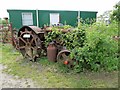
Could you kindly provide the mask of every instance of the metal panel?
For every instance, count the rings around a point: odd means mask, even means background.
[[[91,19],[96,19],[96,16],[97,12],[93,12],[85,11],[80,11],[80,18],[84,19],[83,20],[88,18]]]
[[[77,16],[77,11],[62,11],[48,10],[39,10],[39,19],[40,23],[39,26],[42,27],[45,25],[43,24],[50,25],[50,13],[59,13],[60,17],[59,16],[60,20],[60,23],[65,24],[65,23],[69,25],[76,26],[77,24],[77,18],[78,14]]]
[[[35,10],[7,10],[9,14],[10,21],[12,24],[13,28],[19,29],[20,28],[23,26],[22,23],[22,13],[27,12],[29,12],[33,14],[33,25],[36,26],[37,25],[36,18],[36,14]]]
[[[57,11],[53,10],[38,10],[38,15],[39,27],[43,27],[45,25],[43,24],[50,25],[50,13],[59,13],[60,15],[60,23],[69,25],[73,26],[77,26],[78,18],[78,11],[59,11],[55,10]],[[18,28],[22,27],[22,17],[21,13],[25,12],[29,12],[33,13],[33,25],[36,26],[37,24],[36,10],[7,10],[9,14],[10,21],[12,24],[13,28],[15,28],[20,29]],[[96,20],[96,13],[98,12],[96,12],[80,11],[80,18],[86,19],[89,18],[95,18]]]
[[[92,12],[88,11],[80,11],[80,19],[81,17],[83,21],[81,22],[84,23],[91,24],[95,22],[96,20],[96,18],[97,12],[94,12],[90,11]]]

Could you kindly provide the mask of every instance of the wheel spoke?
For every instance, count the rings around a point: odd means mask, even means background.
[[[19,37],[19,39],[20,39],[26,44],[27,44],[25,40],[23,38]]]
[[[22,36],[24,32],[20,31],[20,38]]]
[[[34,42],[35,40],[35,44],[37,47],[37,42],[35,38]]]
[[[29,42],[32,44],[34,40],[34,38],[31,38],[33,39]]]
[[[59,62],[68,66],[68,67],[72,67],[74,63],[75,62],[71,59],[70,58],[69,53],[70,55],[70,51],[66,50],[62,50],[64,51],[61,51],[58,53],[57,58],[58,62]]]
[[[31,47],[32,49],[36,51],[37,49],[37,47]]]
[[[18,48],[20,49],[25,49],[25,46],[21,46],[21,47]]]
[[[69,55],[68,57],[65,53],[63,53],[61,54],[64,60],[68,60],[69,59]]]

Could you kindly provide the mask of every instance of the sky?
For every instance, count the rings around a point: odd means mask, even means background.
[[[102,13],[109,10],[113,10],[113,6],[118,2],[120,1],[118,0],[0,0],[0,18],[9,17],[9,15],[7,11],[7,9],[23,9],[23,10],[25,9],[30,10],[28,9],[33,10],[31,9],[36,10],[34,9],[43,10],[73,10],[88,11],[96,11],[98,12],[97,15],[98,16],[102,14],[104,14]]]

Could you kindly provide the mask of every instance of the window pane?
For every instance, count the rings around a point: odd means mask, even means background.
[[[22,24],[25,25],[33,25],[33,18],[32,13],[22,13]]]
[[[50,13],[50,24],[54,24],[52,25],[57,24],[59,23],[59,13]]]

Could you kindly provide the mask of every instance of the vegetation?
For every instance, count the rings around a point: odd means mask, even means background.
[[[111,15],[111,20],[113,20],[120,21],[120,2],[117,2],[119,3],[114,6],[115,7],[115,11],[114,9],[113,12]]]
[[[39,62],[31,62],[24,59],[22,57],[20,53],[14,50],[12,46],[8,44],[0,44],[0,48],[2,51],[0,54],[1,58],[0,63],[5,65],[8,67],[3,71],[15,76],[19,76],[19,78],[30,78],[35,81],[36,81],[39,86],[40,84],[40,87],[51,88],[51,87],[58,88],[86,88],[111,87],[118,87],[118,57],[119,59],[118,50],[118,39],[114,37],[118,36],[118,21],[120,21],[119,14],[119,5],[117,5],[116,8],[111,17],[112,21],[111,23],[107,25],[102,22],[102,23],[95,22],[97,23],[89,22],[87,24],[81,21],[78,26],[74,28],[68,25],[67,25],[60,27],[53,27],[51,28],[52,32],[50,32],[44,37],[46,38],[45,45],[47,46],[50,42],[55,41],[61,45],[66,47],[67,49],[71,51],[70,58],[77,61],[77,64],[75,61],[74,64],[75,65],[72,69],[68,69],[65,65],[56,63],[49,62],[46,57],[42,57],[37,61]],[[71,32],[64,33],[58,29],[64,30],[65,29],[69,29],[71,28],[73,29],[69,31]],[[90,20],[85,20],[88,21]]]
[[[111,37],[116,36],[117,36],[118,32],[118,27],[116,23],[113,23],[108,26],[104,25],[106,24],[98,23],[94,23],[96,24],[91,25],[89,29],[88,27],[86,30],[86,39],[83,47],[76,47],[72,50],[71,57],[79,61],[79,64],[77,66],[77,71],[80,72],[78,71],[83,71],[85,69],[95,71],[105,70],[108,71],[116,70],[118,69],[117,65],[118,67],[118,42],[116,41]]]
[[[49,32],[47,36],[46,37],[46,45],[52,41],[53,40],[59,41],[58,42],[62,45],[66,47],[67,47],[67,49],[71,51],[71,52],[70,56],[72,60],[73,59],[77,60],[80,63],[74,63],[75,65],[74,69],[75,67],[76,72],[80,72],[87,69],[88,70],[97,71],[104,70],[108,71],[117,70],[118,68],[118,41],[113,39],[114,36],[118,36],[118,27],[117,22],[113,22],[107,26],[103,23],[95,23],[91,25],[85,24],[80,23],[79,26],[74,29],[70,32],[66,33],[65,34],[59,31],[58,32],[58,28],[52,28],[52,32]]]
[[[7,26],[6,21],[5,19],[1,19],[0,17],[0,24],[4,26],[4,27]],[[8,25],[9,23],[9,18],[8,20]]]
[[[10,44],[0,44],[0,50],[2,50],[2,52],[0,52],[0,64],[2,64],[6,66],[8,68],[5,68],[3,72],[5,72],[14,76],[18,76],[20,78],[29,78],[36,82],[37,86],[41,88],[41,87],[46,88],[101,88],[117,88],[118,86],[118,72],[109,72],[111,73],[101,72],[96,73],[88,72],[84,72],[77,74],[76,74],[72,71],[70,71],[66,73],[64,73],[65,67],[64,69],[63,65],[59,65],[58,63],[53,63],[48,61],[46,57],[42,57],[37,61],[39,62],[31,62],[24,59],[23,58],[20,53],[15,50]]]

